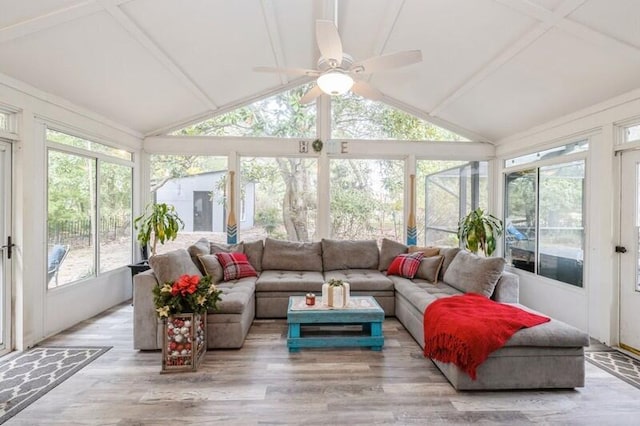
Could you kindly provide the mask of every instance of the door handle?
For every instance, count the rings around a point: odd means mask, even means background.
[[[13,237],[9,236],[7,238],[7,243],[6,245],[2,245],[0,248],[5,249],[6,247],[7,251],[7,258],[10,259],[11,259],[12,255],[12,249],[15,245],[16,244],[12,243],[12,238]]]
[[[618,253],[626,253],[627,251],[626,247],[622,246],[616,246],[615,248],[615,252]]]

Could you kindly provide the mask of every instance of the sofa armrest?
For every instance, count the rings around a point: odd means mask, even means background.
[[[497,283],[493,294],[491,298],[497,302],[508,303],[519,303],[519,276],[511,272],[503,271],[501,276]]]
[[[152,270],[148,270],[138,274],[133,277],[134,289],[133,288],[134,318],[133,331],[134,337],[134,349],[147,350],[159,349],[157,341],[157,317],[154,306],[152,289],[158,284],[156,277]]]

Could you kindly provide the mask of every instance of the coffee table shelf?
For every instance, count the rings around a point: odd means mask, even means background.
[[[384,321],[384,312],[373,296],[351,296],[352,303],[358,307],[352,308],[328,309],[292,309],[300,305],[304,297],[298,296],[290,296],[287,316],[287,321],[289,326],[287,344],[290,352],[297,352],[301,348],[357,347],[369,347],[373,350],[380,351],[384,344],[382,325]],[[332,326],[332,332],[322,335],[322,330],[311,332],[305,332],[304,328],[308,326],[324,326]],[[353,327],[347,330],[346,326],[362,326],[362,333],[353,334]]]

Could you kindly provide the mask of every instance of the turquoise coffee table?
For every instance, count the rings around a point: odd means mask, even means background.
[[[305,307],[305,296],[290,296],[287,314],[288,332],[287,346],[290,352],[297,352],[301,348],[350,347],[369,347],[373,350],[380,351],[384,344],[382,326],[384,319],[384,312],[373,296],[351,296],[350,306],[346,308],[321,309],[321,298],[316,298],[316,307]],[[362,325],[362,333],[356,334],[345,331],[345,333],[320,335],[314,332],[306,335],[300,330],[305,326],[317,326],[319,325],[343,326],[352,325]]]

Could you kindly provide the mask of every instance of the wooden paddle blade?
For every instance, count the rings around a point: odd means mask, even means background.
[[[312,88],[300,99],[300,103],[303,105],[309,104],[310,103],[323,94],[322,90],[317,85]]]

